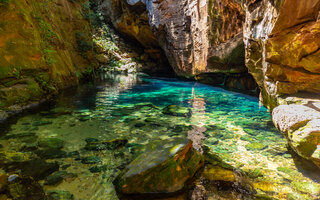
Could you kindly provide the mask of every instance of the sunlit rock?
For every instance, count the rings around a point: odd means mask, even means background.
[[[117,184],[121,192],[126,194],[151,193],[169,193],[179,191],[185,186],[185,182],[192,177],[203,164],[202,157],[192,146],[192,142],[184,139],[182,139],[155,145],[143,153],[127,166],[123,174],[119,179]]]
[[[319,25],[318,14],[320,9],[319,6],[320,1],[316,0],[303,2],[299,0],[287,0],[283,1],[277,0],[275,1],[266,0],[262,1],[250,1],[243,4],[246,10],[246,16],[244,32],[244,40],[246,51],[246,65],[261,89],[261,99],[266,106],[272,109],[278,105],[277,98],[282,95],[289,94],[295,94],[299,92],[310,92],[315,94],[320,92],[320,77],[319,73],[320,69],[319,62]]]
[[[272,113],[274,122],[277,127],[287,138],[292,148],[301,156],[305,158],[310,159],[316,164],[320,167],[320,158],[318,152],[320,141],[320,112],[314,109],[307,106],[299,105],[282,105],[275,108]]]

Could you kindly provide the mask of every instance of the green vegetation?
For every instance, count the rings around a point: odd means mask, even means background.
[[[32,17],[35,19],[36,23],[39,28],[42,39],[42,49],[44,57],[45,62],[50,66],[55,63],[56,63],[56,59],[54,57],[55,49],[54,51],[54,46],[58,45],[57,44],[58,38],[57,34],[53,31],[52,26],[41,18],[40,16],[35,13],[32,13]]]
[[[76,40],[78,47],[79,51],[82,52],[86,52],[90,50],[92,50],[93,46],[92,42],[87,40],[86,33],[81,31],[82,32],[76,32],[75,35]]]
[[[12,1],[10,0],[0,0],[0,8],[3,7],[8,6],[8,4]]]

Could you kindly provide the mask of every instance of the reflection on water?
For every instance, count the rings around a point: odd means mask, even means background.
[[[267,194],[282,199],[286,199],[287,195],[292,193],[311,199],[317,196],[307,189],[299,187],[295,182],[307,182],[318,188],[317,184],[298,171],[291,156],[286,147],[286,142],[282,135],[276,131],[271,122],[269,112],[264,107],[260,107],[256,98],[193,82],[180,81],[175,79],[160,79],[144,77],[113,75],[104,75],[94,84],[83,85],[76,91],[70,90],[59,96],[54,104],[34,113],[27,114],[16,119],[14,123],[4,125],[9,126],[11,130],[2,135],[0,142],[2,146],[1,151],[5,152],[7,160],[12,154],[16,162],[23,162],[27,160],[41,159],[50,162],[57,161],[59,165],[60,177],[59,181],[52,181],[56,172],[38,180],[44,186],[46,191],[59,190],[68,191],[74,195],[75,199],[117,199],[112,182],[122,169],[135,157],[141,152],[148,143],[158,140],[168,141],[176,137],[189,137],[195,139],[195,146],[205,145],[213,152],[217,153],[227,163],[247,173],[253,179],[256,190],[262,194]],[[125,139],[129,141],[126,145],[116,149],[107,148],[100,151],[88,150],[87,145],[88,141],[109,141],[115,139]],[[174,115],[166,114],[163,110],[170,105],[176,105]],[[15,169],[11,171],[9,166],[6,170],[10,173],[16,173]],[[6,165],[11,165],[9,160]]]

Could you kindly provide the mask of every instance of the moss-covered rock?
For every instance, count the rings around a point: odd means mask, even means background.
[[[184,139],[176,140],[166,143],[162,143],[150,146],[149,149],[136,158],[133,162],[128,165],[122,175],[117,180],[116,184],[121,192],[126,194],[149,193],[166,193],[175,192],[182,189],[185,185],[185,182],[192,177],[195,173],[203,164],[202,157],[192,146],[192,142]]]
[[[85,17],[85,11],[82,6],[87,1],[75,1],[63,0],[58,3],[56,1],[18,0],[7,1],[6,6],[0,6],[0,108],[7,110],[11,110],[10,106],[15,105],[24,106],[33,102],[38,102],[42,99],[47,98],[49,94],[54,94],[59,89],[78,84],[78,79],[77,74],[85,72],[90,65],[90,60],[93,60],[92,49],[92,36],[90,23]],[[89,48],[82,52],[78,45],[79,42],[88,44]],[[77,34],[83,36],[77,38]]]

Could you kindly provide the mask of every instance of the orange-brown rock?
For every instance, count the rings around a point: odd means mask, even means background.
[[[244,38],[246,49],[246,64],[249,70],[255,78],[261,89],[263,103],[271,109],[273,109],[273,121],[277,128],[284,134],[293,150],[302,157],[310,160],[320,167],[320,152],[319,148],[320,136],[320,130],[319,123],[320,111],[317,106],[320,101],[319,94],[320,90],[320,23],[318,15],[320,10],[320,0],[309,0],[305,1],[295,0],[274,1],[268,0],[257,1],[253,0],[245,4],[246,12],[246,21],[244,33]]]
[[[278,105],[277,98],[283,95],[290,95],[302,92],[320,93],[320,89],[320,28],[320,21],[318,21],[318,16],[320,9],[320,0],[314,0],[303,1],[295,0],[273,1],[267,0],[261,1],[251,1],[245,5],[246,11],[246,21],[244,33],[244,39],[246,47],[246,64],[249,70],[252,74],[261,88],[263,101],[266,106],[273,108]]]
[[[175,139],[175,140],[158,143],[152,144],[148,147],[146,151],[140,155],[126,167],[124,171],[118,178],[116,182],[119,191],[125,194],[146,194],[169,193],[177,192],[185,187],[185,184],[188,179],[192,178],[199,168],[203,166],[203,160],[202,155],[193,148],[192,141],[184,139]]]
[[[113,0],[104,0],[99,6],[99,10],[106,16],[106,20],[109,20],[119,33],[120,33],[125,37],[132,40],[137,41],[141,44],[147,49],[160,49],[158,42],[156,37],[151,30],[149,23],[148,13],[146,9],[145,4],[139,1]],[[150,52],[152,56],[157,56],[152,54],[154,52]]]
[[[92,35],[89,21],[84,17],[85,13],[81,3],[64,0],[45,1],[29,0],[12,0],[7,3],[0,3],[0,110],[9,108],[16,109],[15,105],[24,106],[28,103],[42,99],[62,88],[78,84],[78,75],[85,71],[89,65],[92,57]]]

